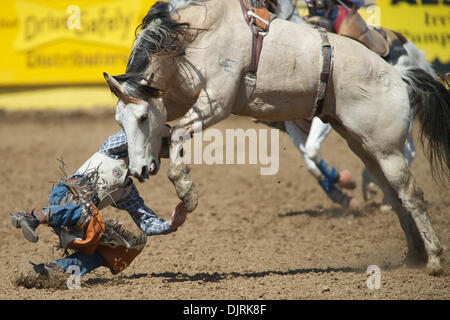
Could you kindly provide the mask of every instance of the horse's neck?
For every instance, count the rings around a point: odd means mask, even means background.
[[[166,108],[168,120],[174,120],[185,114],[198,98],[199,87],[202,85],[202,80],[199,76],[199,71],[184,58],[179,58],[179,61],[172,63],[178,66],[178,72],[173,73],[172,76],[167,83],[167,92],[164,99],[164,104]]]
[[[166,110],[167,114],[167,121],[172,121],[177,119],[183,116],[189,110],[190,106],[186,101],[182,101],[175,96],[167,95],[163,100],[164,106]]]
[[[226,0],[228,1],[220,0],[184,0],[186,5],[182,5],[177,9],[176,14],[172,15],[173,19],[180,22],[188,22],[192,28],[204,29],[206,30],[221,25],[223,19],[227,19],[226,15],[230,12],[230,8],[236,7],[241,11],[238,0]]]
[[[203,74],[194,64],[190,63],[187,53],[186,57],[176,58],[179,61],[171,60],[165,60],[161,66],[160,70],[175,70],[175,73],[167,72],[169,73],[160,74],[161,78],[170,73],[170,76],[165,78],[168,92],[164,103],[167,111],[169,120],[173,120],[186,113],[195,102],[197,100],[200,89],[204,82]],[[203,36],[209,36],[221,28],[227,27],[221,19],[226,19],[227,14],[236,15],[244,21],[238,1],[226,0],[228,1],[218,0],[194,1],[188,0],[186,6],[181,6],[173,18],[181,22],[185,22],[189,23],[191,27],[200,29],[194,41],[186,44],[186,53],[191,45],[194,49],[198,49],[198,43],[201,43]],[[197,3],[197,5],[190,5],[190,3]]]

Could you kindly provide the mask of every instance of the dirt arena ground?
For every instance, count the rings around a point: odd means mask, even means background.
[[[147,246],[127,270],[114,277],[106,268],[101,268],[82,279],[81,290],[27,289],[15,285],[14,280],[30,268],[29,260],[38,263],[60,258],[62,252],[52,249],[58,238],[45,226],[39,228],[40,240],[35,244],[27,242],[19,231],[10,226],[9,213],[44,205],[51,189],[51,182],[60,178],[58,158],[63,158],[72,173],[101,145],[105,138],[118,130],[112,111],[84,114],[38,113],[0,113],[1,158],[0,175],[2,181],[0,188],[0,256],[0,299],[450,299],[450,271],[448,250],[450,246],[450,190],[437,185],[431,178],[429,166],[419,145],[412,170],[417,180],[424,190],[431,220],[446,250],[443,260],[444,270],[440,276],[429,275],[425,270],[408,268],[401,264],[406,254],[406,241],[395,212],[380,211],[381,194],[365,205],[359,213],[348,213],[327,199],[317,183],[306,170],[302,159],[285,133],[280,133],[280,168],[278,174],[271,176],[259,176],[260,165],[192,165],[192,173],[198,185],[200,199],[198,208],[175,234],[149,237]],[[168,161],[164,159],[160,173],[145,184],[138,184],[138,189],[148,205],[166,220],[178,202],[174,189],[166,177]],[[337,134],[332,133],[323,146],[322,156],[339,169],[349,168],[354,175],[359,188],[350,192],[362,202],[360,173],[363,166]],[[245,118],[232,117],[216,127],[222,130],[226,128],[266,128]],[[368,265],[378,265],[381,269],[381,289],[369,290],[366,285]],[[133,231],[138,230],[128,215],[113,208],[103,210],[104,217],[121,219]]]

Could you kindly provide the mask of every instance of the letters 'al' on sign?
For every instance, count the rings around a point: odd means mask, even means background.
[[[104,81],[102,74],[106,71],[111,74],[121,74],[125,72],[126,65],[135,37],[135,30],[156,0],[42,0],[11,0],[2,2],[2,9],[0,13],[0,36],[2,43],[0,66],[0,85],[32,85],[100,83]]]

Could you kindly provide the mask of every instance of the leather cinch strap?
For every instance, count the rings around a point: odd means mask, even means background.
[[[323,104],[329,79],[331,73],[332,65],[332,48],[329,42],[327,31],[323,27],[314,26],[319,31],[322,41],[321,48],[322,58],[323,56],[322,70],[320,76],[315,102],[313,109],[313,117],[322,115]]]
[[[253,8],[250,10],[247,9],[243,1],[244,0],[240,0],[241,7],[243,12],[244,19],[250,27],[252,32],[252,54],[251,63],[247,71],[256,75],[257,71],[264,38],[267,34],[269,30],[270,18],[270,14],[267,8],[263,7],[265,1],[261,1],[262,4],[260,4],[261,8]]]

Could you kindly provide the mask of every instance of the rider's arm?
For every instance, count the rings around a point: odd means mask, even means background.
[[[98,151],[109,156],[110,157],[115,159],[119,159],[124,158],[128,156],[128,151],[127,138],[125,132],[121,130],[113,135],[107,138],[103,144]]]
[[[149,208],[145,205],[144,201],[138,192],[134,184],[133,183],[131,193],[125,198],[115,203],[113,206],[119,209],[127,211],[140,229],[148,235],[153,235],[168,234],[177,230],[177,227],[181,225],[184,221],[183,218],[180,224],[180,219],[178,215],[173,215],[172,220],[168,221],[161,219]]]

